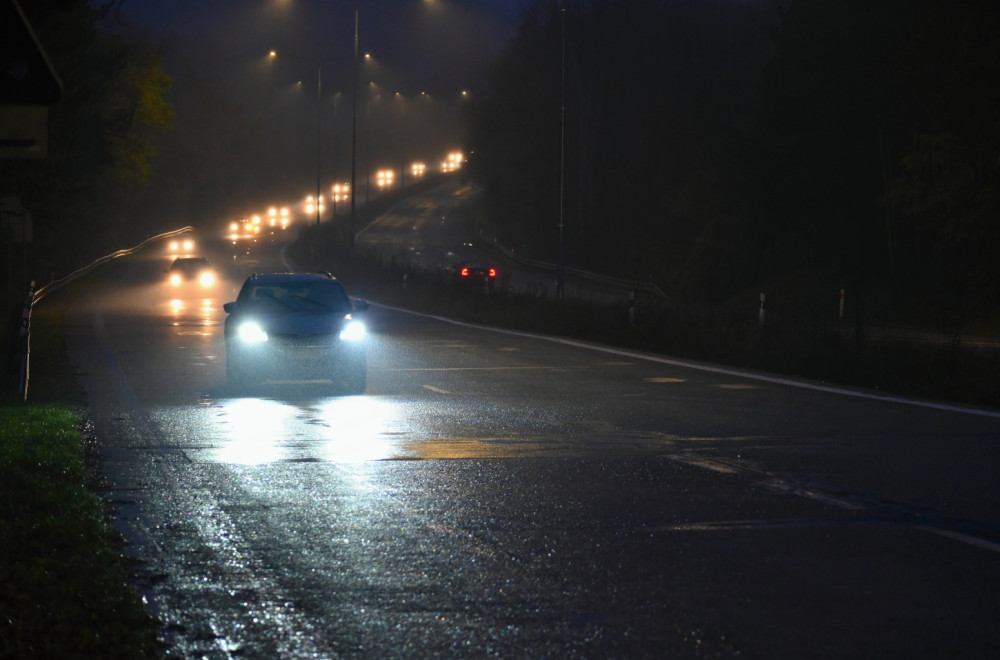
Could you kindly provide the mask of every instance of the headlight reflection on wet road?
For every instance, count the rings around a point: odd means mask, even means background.
[[[297,409],[293,406],[267,399],[247,398],[225,401],[220,404],[223,411],[225,444],[218,450],[218,460],[228,463],[247,465],[256,465],[274,462],[288,458],[289,447],[286,439],[290,434],[290,422]]]
[[[400,403],[368,397],[345,397],[328,399],[306,405],[261,398],[246,398],[225,400],[217,404],[221,410],[222,445],[213,452],[215,461],[243,465],[257,465],[290,460],[317,460],[348,463],[378,460],[400,456],[402,452],[389,431],[399,425]]]
[[[217,299],[210,298],[186,300],[175,298],[169,300],[167,304],[171,325],[177,327],[192,326],[206,328],[210,326],[220,325],[218,314],[220,308]],[[194,334],[211,335],[213,331],[204,329],[195,332]]]
[[[386,435],[386,430],[399,426],[395,419],[399,411],[399,404],[370,397],[348,397],[329,400],[320,405],[318,422],[324,427],[324,458],[336,462],[357,462],[390,458],[399,451],[394,443],[390,443]]]

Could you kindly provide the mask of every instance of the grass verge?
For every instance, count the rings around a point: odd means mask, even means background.
[[[74,377],[66,372],[66,342],[61,311],[47,303],[33,313],[31,400],[38,403],[24,404],[16,395],[16,382],[6,379],[0,398],[0,658],[162,658],[153,623],[132,584],[132,568],[121,553],[121,538],[109,525],[104,503],[95,493],[98,474],[89,460],[96,452],[80,431],[76,404],[84,400]]]
[[[120,538],[106,522],[102,501],[90,490],[96,476],[84,460],[85,446],[74,409],[62,405],[0,405],[0,608],[0,657],[150,658],[163,656],[148,618],[132,585],[129,567],[120,552]]]

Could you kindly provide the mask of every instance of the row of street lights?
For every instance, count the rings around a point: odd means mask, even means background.
[[[353,43],[350,182],[339,184],[344,189],[340,192],[332,191],[336,209],[336,201],[350,201],[350,221],[349,232],[351,248],[354,243],[357,195],[347,193],[358,189],[358,102],[360,63],[373,61],[371,54],[367,53],[362,56],[359,50],[360,7],[365,0],[349,1],[353,7],[354,26]],[[317,132],[316,145],[316,164],[315,203],[307,204],[309,214],[314,215],[316,225],[320,224],[324,207],[322,203],[322,132],[323,128],[322,107],[322,66],[316,66],[316,99],[317,107],[316,128]],[[392,187],[395,182],[395,174],[388,170],[381,170],[376,175],[376,186],[380,190]],[[441,166],[442,171],[452,171],[459,166],[460,160],[456,161],[454,155],[450,155]],[[414,163],[410,169],[410,174],[415,177],[423,176],[427,168],[423,163]],[[408,169],[400,163],[399,185],[402,185]],[[270,50],[269,59],[276,60],[280,57],[278,50]],[[334,111],[336,114],[336,103],[340,95],[339,91],[334,98]],[[402,93],[396,92],[393,97],[403,100]],[[420,98],[430,98],[426,92],[420,92]],[[468,97],[468,91],[464,90],[461,93],[463,99]],[[365,111],[370,114],[371,110],[370,104]]]
[[[333,217],[336,217],[336,203],[348,201],[351,197],[351,183],[344,182],[331,184],[329,198],[333,203]],[[315,196],[311,194],[306,197],[303,208],[307,215],[320,214],[325,211],[324,197],[319,192],[319,186],[317,186],[317,192]],[[375,176],[375,186],[380,191],[392,188],[396,183],[396,171],[387,168],[376,171]],[[452,152],[441,162],[440,171],[444,173],[453,172],[460,168],[464,160],[464,155],[460,152]],[[411,164],[409,168],[410,176],[414,179],[418,179],[424,176],[428,170],[424,162],[416,162]],[[402,176],[400,176],[400,187],[402,184]],[[401,175],[406,170],[401,170]]]

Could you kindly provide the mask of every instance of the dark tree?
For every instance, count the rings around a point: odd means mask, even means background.
[[[738,3],[724,0],[639,2],[596,0],[566,3],[565,126],[560,125],[562,67],[560,2],[537,3],[526,13],[517,36],[489,72],[470,112],[470,149],[474,154],[473,170],[487,188],[495,216],[495,231],[501,240],[537,258],[553,261],[559,217],[560,129],[565,128],[565,220],[569,265],[605,273],[655,281],[674,296],[720,298],[742,279],[739,265],[752,257],[745,249],[745,190],[735,158],[753,116],[756,75],[767,51],[768,4]]]
[[[40,0],[22,4],[27,17],[63,84],[63,98],[50,109],[50,146],[48,158],[34,160],[0,159],[0,177],[4,194],[17,194],[34,218],[34,241],[29,250],[31,276],[46,282],[50,273],[61,275],[98,256],[130,244],[150,234],[150,230],[134,212],[136,200],[152,174],[156,135],[170,128],[174,114],[166,99],[171,81],[162,71],[158,53],[144,44],[102,35],[97,27],[103,13],[85,0]]]
[[[851,288],[857,301],[868,297],[885,319],[943,323],[955,331],[973,316],[981,317],[997,308],[997,231],[996,224],[998,72],[998,9],[991,2],[812,0],[790,3],[775,32],[776,52],[765,77],[761,140],[755,152],[760,158],[755,186],[755,233],[763,236],[770,276],[813,278]]]

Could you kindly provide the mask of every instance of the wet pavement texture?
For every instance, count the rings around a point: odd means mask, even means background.
[[[364,318],[371,328],[368,390],[364,396],[339,396],[321,382],[270,382],[239,396],[226,385],[221,303],[234,299],[240,276],[236,266],[213,294],[177,299],[162,288],[163,255],[146,254],[113,266],[78,295],[64,297],[72,367],[84,388],[118,526],[137,565],[138,583],[172,657],[708,657],[885,658],[990,656],[1000,640],[995,624],[1000,608],[1000,537],[997,525],[1000,418],[991,412],[923,406],[785,383],[781,379],[455,324],[375,306]]]

